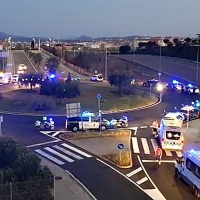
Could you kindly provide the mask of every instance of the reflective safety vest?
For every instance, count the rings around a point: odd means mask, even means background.
[[[47,121],[47,117],[45,116],[43,116],[43,121]]]
[[[152,126],[154,127],[152,128],[158,128],[158,123],[155,121],[154,121]]]

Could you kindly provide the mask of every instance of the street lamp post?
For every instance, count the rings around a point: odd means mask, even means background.
[[[196,82],[198,86],[199,78],[199,44],[197,47],[197,67],[196,78]]]
[[[105,53],[105,80],[107,80],[107,67],[108,63],[107,54],[107,48],[106,46]]]
[[[187,131],[189,128],[189,109],[187,109]]]
[[[160,101],[162,101],[162,97],[163,85],[159,83],[157,86],[157,90],[159,91],[160,95]]]
[[[161,66],[162,62],[161,64],[162,60],[162,54],[161,43],[160,45],[159,58],[159,74],[161,74]],[[159,83],[161,80],[160,79],[161,77],[159,75]]]

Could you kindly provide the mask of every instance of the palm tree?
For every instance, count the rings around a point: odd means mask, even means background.
[[[46,66],[50,73],[54,74],[55,72],[56,74],[56,70],[58,69],[60,63],[59,62],[58,58],[54,57],[51,57],[47,58],[46,62]]]
[[[33,55],[33,62],[34,60],[35,64],[38,64],[38,68],[39,67],[43,58],[41,54],[42,53],[37,53]]]

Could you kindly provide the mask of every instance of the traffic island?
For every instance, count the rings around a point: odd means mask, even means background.
[[[64,133],[60,135],[60,139],[69,141],[74,144],[94,154],[111,163],[111,164],[121,168],[128,168],[132,167],[132,163],[131,142],[131,132],[130,130],[122,129],[117,129],[119,130],[106,131],[99,133],[101,132],[89,132],[87,131],[83,132],[69,133]]]

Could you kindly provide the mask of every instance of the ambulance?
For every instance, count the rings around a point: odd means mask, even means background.
[[[6,73],[0,72],[0,83],[1,85],[8,84],[12,82],[12,74],[10,73]]]
[[[167,113],[167,115],[165,115],[161,121],[159,131],[158,129],[158,134],[160,142],[162,149],[174,150],[178,150],[182,151],[183,150],[184,142],[183,130],[182,127],[183,127],[184,115],[178,112],[174,112],[176,113]]]

